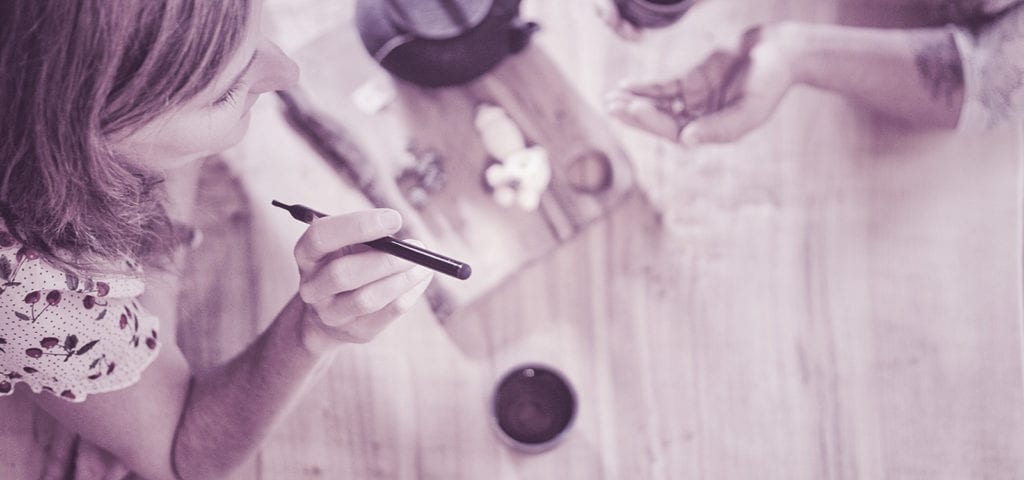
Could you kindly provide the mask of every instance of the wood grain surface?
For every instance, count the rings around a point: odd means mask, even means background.
[[[634,189],[632,166],[596,109],[587,104],[541,48],[531,47],[497,66],[492,72],[466,85],[442,89],[423,88],[401,81],[391,81],[367,55],[354,29],[336,27],[299,50],[295,56],[306,74],[299,93],[303,98],[301,109],[318,118],[340,140],[331,142],[340,155],[323,155],[322,142],[313,141],[313,147],[374,205],[399,209],[407,222],[403,234],[421,238],[437,251],[470,263],[475,271],[471,281],[463,282],[440,276],[434,286],[443,289],[444,305],[434,304],[434,313],[442,320],[486,294],[511,275],[547,253],[622,202]],[[552,180],[535,211],[499,205],[485,184],[483,171],[497,160],[490,158],[473,123],[479,105],[500,106],[517,123],[528,144],[543,147],[550,163]],[[438,157],[445,180],[440,190],[427,196],[423,204],[414,206],[396,182],[423,151]],[[596,191],[582,191],[572,184],[568,175],[576,160],[594,151],[607,157],[608,185]],[[379,112],[372,114],[356,107],[352,97],[371,84],[396,97]],[[336,211],[339,206],[328,204],[315,207],[325,211]],[[323,58],[346,58],[345,62],[324,62]]]
[[[1024,474],[1024,417],[1021,410],[1019,132],[1012,128],[979,137],[908,131],[826,94],[797,88],[768,125],[734,145],[682,150],[610,122],[633,162],[641,191],[608,217],[517,274],[440,327],[424,312],[402,320],[375,343],[346,351],[329,378],[270,441],[260,457],[262,478],[633,478],[656,479],[705,478],[1017,478]],[[536,41],[589,103],[598,107],[603,92],[624,78],[683,69],[751,23],[781,19],[840,21],[835,3],[791,0],[749,2],[723,0],[699,5],[672,30],[651,32],[641,44],[627,44],[607,33],[584,2],[531,2],[525,14],[544,26]],[[581,398],[577,421],[560,447],[540,455],[519,454],[505,447],[492,434],[486,405],[492,386],[509,367],[526,362],[544,362],[564,371]],[[349,27],[347,17],[327,22],[292,12],[279,21],[307,22],[307,40],[293,46],[307,71],[343,75],[345,69],[319,65],[340,60],[318,43]],[[369,79],[356,73],[351,77],[305,78],[306,83],[338,82],[340,92]],[[256,228],[279,229],[278,213],[256,213]],[[326,196],[358,208],[359,196],[332,192]],[[545,86],[525,83],[514,94],[526,97]],[[279,240],[256,248],[267,253],[289,242]],[[269,184],[250,180],[249,192],[262,192]],[[299,184],[317,175],[295,172]],[[246,171],[267,167],[257,161],[241,168]],[[279,168],[273,183],[284,188]]]

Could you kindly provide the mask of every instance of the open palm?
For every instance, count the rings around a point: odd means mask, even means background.
[[[606,100],[608,111],[623,122],[662,137],[688,145],[734,141],[767,121],[794,82],[794,74],[785,49],[763,27],[755,27],[744,32],[735,48],[715,50],[689,72],[660,79],[629,83],[609,93]]]

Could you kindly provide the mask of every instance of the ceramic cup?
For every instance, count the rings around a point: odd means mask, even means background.
[[[675,22],[690,9],[697,0],[615,0],[615,4],[622,18],[641,28],[659,28],[667,26]]]
[[[577,406],[576,393],[562,374],[552,367],[538,364],[529,364],[516,367],[507,372],[495,388],[491,401],[491,416],[494,429],[501,440],[514,449],[526,453],[538,453],[551,449],[559,443],[573,423]]]
[[[612,186],[614,178],[611,161],[604,151],[589,149],[578,154],[568,163],[564,175],[572,189],[580,193],[591,194],[598,194],[607,190]]]

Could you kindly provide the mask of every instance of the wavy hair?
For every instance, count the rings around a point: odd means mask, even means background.
[[[113,153],[110,138],[126,135],[207,88],[241,42],[248,21],[250,0],[2,0],[0,6],[0,211],[9,229],[22,243],[61,265],[81,271],[127,259],[146,263],[167,258],[177,243],[163,206],[159,175]]]

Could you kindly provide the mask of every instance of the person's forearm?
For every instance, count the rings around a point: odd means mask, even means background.
[[[777,32],[793,53],[792,60],[796,82],[841,94],[857,101],[878,112],[921,126],[950,128],[956,126],[964,97],[964,76],[959,54],[952,34],[945,29],[888,30],[812,24],[782,24]]]
[[[220,478],[247,459],[258,447],[264,437],[283,416],[305,388],[329,362],[330,354],[310,352],[300,334],[304,304],[295,297],[270,327],[242,353],[224,366],[194,378],[176,437],[172,461],[182,479]]]

